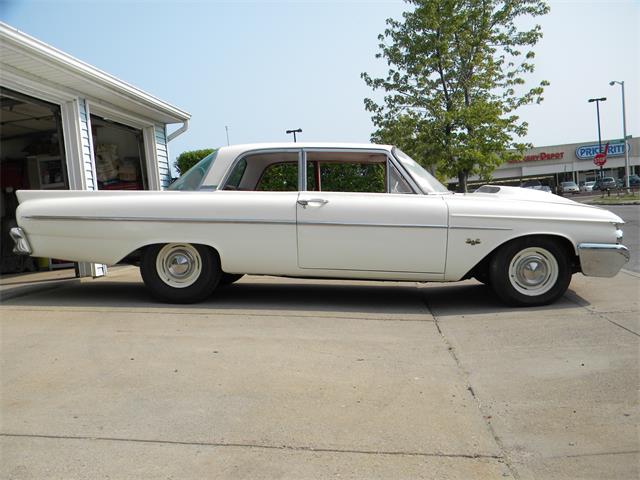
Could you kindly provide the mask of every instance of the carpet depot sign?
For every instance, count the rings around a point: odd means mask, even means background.
[[[576,157],[581,160],[589,160],[594,158],[596,154],[600,152],[599,144],[592,144],[590,145],[583,145],[575,149]],[[623,156],[625,154],[624,143],[620,141],[615,143],[609,143],[607,155],[609,157]],[[604,152],[605,141],[602,144],[602,149]],[[627,145],[630,154],[631,150],[629,143]]]

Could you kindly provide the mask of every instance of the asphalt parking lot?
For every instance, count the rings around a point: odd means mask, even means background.
[[[323,282],[247,276],[203,304],[178,308],[151,302],[135,269],[125,269],[116,275],[3,301],[1,353],[2,403],[0,477],[14,479],[83,478],[241,478],[484,479],[507,478],[530,479],[636,479],[639,473],[639,276],[630,271],[608,280],[575,275],[569,293],[554,306],[524,310],[508,309],[497,302],[487,288],[473,281],[450,285],[399,283]]]

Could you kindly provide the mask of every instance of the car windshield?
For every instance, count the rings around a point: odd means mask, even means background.
[[[435,178],[413,159],[399,149],[395,148],[393,150],[394,157],[395,156],[422,191],[427,194],[432,193],[452,193]]]
[[[194,191],[199,189],[210,167],[216,159],[217,154],[217,150],[202,159],[181,176],[167,188],[167,190],[182,191]]]

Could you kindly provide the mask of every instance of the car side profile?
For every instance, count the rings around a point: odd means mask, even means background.
[[[454,194],[400,149],[388,145],[287,143],[231,146],[220,148],[190,169],[166,191],[18,191],[17,227],[11,231],[18,251],[25,254],[107,264],[125,261],[139,265],[146,287],[158,300],[176,303],[198,302],[210,296],[219,285],[231,283],[246,274],[310,278],[445,282],[474,278],[490,286],[499,298],[509,305],[530,306],[552,303],[564,294],[574,273],[603,277],[614,276],[629,258],[628,250],[622,244],[621,219],[611,212],[536,190],[485,185],[472,194]]]

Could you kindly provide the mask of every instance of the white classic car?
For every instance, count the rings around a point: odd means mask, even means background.
[[[606,277],[614,276],[630,258],[627,248],[621,245],[623,220],[611,212],[532,189],[485,185],[472,194],[452,194],[421,166],[397,148],[385,145],[288,143],[223,147],[202,160],[164,191],[18,191],[17,228],[11,230],[17,252],[40,257],[50,257],[105,264],[128,262],[139,264],[145,284],[158,300],[181,303],[202,301],[220,285],[233,282],[244,274],[273,275],[307,278],[332,278],[432,282],[453,282],[473,277],[490,286],[505,303],[520,306],[544,305],[554,301],[564,294],[574,273]]]

